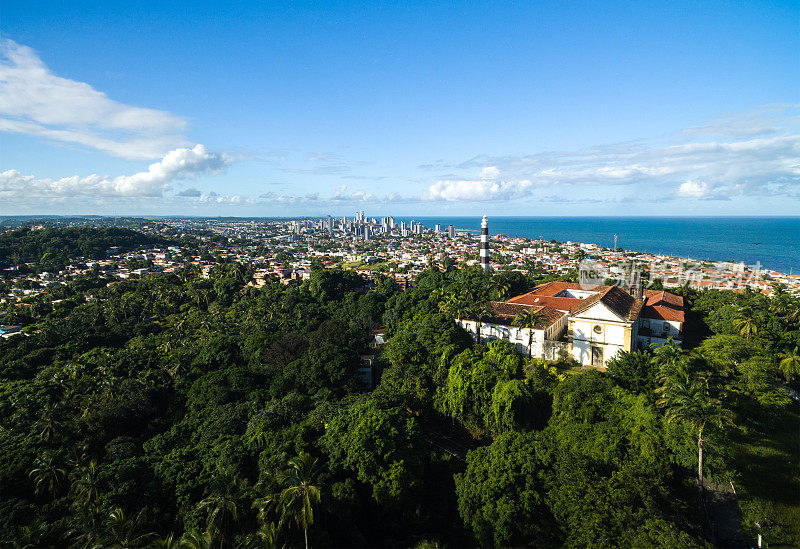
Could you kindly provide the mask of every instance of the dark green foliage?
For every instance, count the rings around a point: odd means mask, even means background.
[[[633,351],[631,352],[620,352],[607,363],[607,373],[621,386],[633,392],[649,395],[654,399],[656,386],[656,369],[651,360],[651,354],[643,351]]]
[[[407,499],[420,490],[419,480],[422,471],[421,436],[417,422],[402,409],[394,407],[383,408],[372,399],[350,406],[329,420],[325,435],[320,441],[329,454],[331,467],[347,469],[354,472],[359,481],[371,486],[373,499],[383,505],[392,505]]]
[[[56,271],[62,268],[68,258],[81,257],[92,259],[106,258],[108,249],[116,246],[117,253],[136,249],[141,246],[151,246],[159,244],[168,244],[167,240],[150,236],[133,230],[118,228],[96,228],[80,227],[70,228],[31,230],[27,228],[20,228],[0,234],[0,267],[6,267],[24,261],[35,261],[42,271]]]
[[[561,536],[547,505],[544,473],[539,462],[536,435],[512,433],[499,436],[490,446],[481,448],[470,453],[466,472],[456,475],[456,491],[458,495],[460,515],[483,546],[552,546]]]
[[[778,436],[787,419],[798,417],[783,385],[797,386],[796,374],[779,366],[800,342],[798,300],[789,296],[683,290],[697,334],[710,335],[687,352],[670,348],[619,355],[605,373],[560,371],[560,366],[522,357],[501,340],[478,346],[453,321],[449,303],[466,307],[525,291],[542,271],[536,266],[494,275],[475,268],[426,269],[408,291],[400,292],[389,279],[379,279],[373,292],[352,272],[313,267],[311,281],[288,287],[272,281],[259,290],[247,285],[252,272],[236,263],[216,261],[208,279],[191,268],[114,283],[96,274],[47,290],[33,303],[11,309],[7,318],[22,323],[30,336],[0,340],[0,543],[36,546],[146,544],[158,537],[215,546],[303,546],[306,532],[311,546],[414,546],[430,539],[454,547],[482,545],[684,547],[705,545],[704,517],[698,513],[693,479],[698,463],[696,420],[672,405],[656,406],[657,397],[680,394],[676,380],[734,417],[735,427],[710,425],[704,432],[706,478],[736,482],[748,534],[766,517],[776,525],[763,527],[770,539],[797,545],[795,480],[790,464],[796,462],[795,436]],[[20,233],[13,245],[44,265],[54,264],[51,254],[105,255],[108,246],[137,247],[140,235],[106,233]],[[307,494],[296,466],[300,462],[319,465],[312,478],[320,497],[309,496],[312,521],[302,498],[280,498],[285,489]],[[359,355],[377,355],[376,386],[371,394],[357,382]],[[371,348],[373,330],[385,324],[389,342],[379,350]],[[774,471],[781,477],[762,489],[758,479]]]

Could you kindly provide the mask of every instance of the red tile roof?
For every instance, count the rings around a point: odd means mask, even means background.
[[[661,320],[683,322],[685,321],[684,306],[683,297],[679,296],[663,291],[646,290],[645,293],[646,300],[642,312],[642,316],[646,318]]]
[[[597,302],[602,302],[618,315],[623,318],[632,321],[638,317],[642,307],[642,302],[638,300],[617,286],[587,286],[574,283],[560,282],[550,282],[536,287],[532,291],[508,300],[512,303],[535,305],[545,305],[549,307],[575,314],[585,310]],[[585,298],[555,297],[564,290],[578,290],[595,292],[594,294]]]
[[[534,329],[543,330],[555,323],[564,316],[564,313],[546,306],[535,306],[506,302],[501,302],[491,301],[486,303],[488,311],[488,317],[482,320],[485,322],[511,326],[517,314],[528,310],[532,310],[536,313],[542,315],[542,319],[537,322]]]
[[[629,321],[635,321],[638,317],[642,309],[643,302],[634,298],[633,296],[616,286],[598,286],[598,288],[606,288],[597,294],[582,300],[582,304],[571,314],[579,314],[588,309],[596,303],[601,302],[619,316]]]

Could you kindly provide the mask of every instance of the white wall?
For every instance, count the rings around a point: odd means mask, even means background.
[[[481,342],[484,344],[497,339],[502,339],[515,344],[518,350],[526,354],[530,353],[528,346],[528,329],[524,329],[513,326],[500,325],[485,323],[481,323]],[[543,351],[544,330],[533,330],[531,347],[533,348],[532,357],[543,357]],[[456,323],[472,335],[473,340],[477,341],[477,323],[474,321],[456,319]]]
[[[639,335],[637,338],[640,347],[648,348],[652,345],[663,345],[670,337],[674,338],[676,344],[680,346],[682,342],[682,323],[678,321],[667,321],[656,319],[649,319],[639,318],[639,325],[644,328],[648,329],[653,335]],[[665,322],[669,327],[668,332],[663,329]]]
[[[604,304],[598,303],[582,313],[572,317],[573,358],[583,365],[587,366],[592,365],[591,346],[599,346],[603,348],[603,359],[604,365],[621,350],[627,350],[625,339],[625,332],[628,327],[632,328],[631,324],[623,320]],[[601,326],[600,334],[594,331],[595,326]]]

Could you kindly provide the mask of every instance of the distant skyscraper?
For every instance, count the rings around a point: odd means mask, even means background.
[[[480,262],[484,270],[489,270],[489,245],[488,220],[485,214],[482,219],[481,228]]]
[[[451,223],[448,227],[448,235],[450,238],[454,238],[455,236],[455,229],[453,225]]]
[[[437,234],[441,232],[441,226],[440,224],[436,224],[435,227],[435,231]]]

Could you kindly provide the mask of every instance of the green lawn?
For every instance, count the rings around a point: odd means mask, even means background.
[[[770,547],[800,547],[800,405],[794,403],[778,417],[760,423],[756,426],[734,434],[733,455],[736,467],[742,476],[736,488],[743,517],[743,530],[753,541],[758,530],[753,524],[758,521],[772,521],[772,525],[764,527],[761,531]]]

